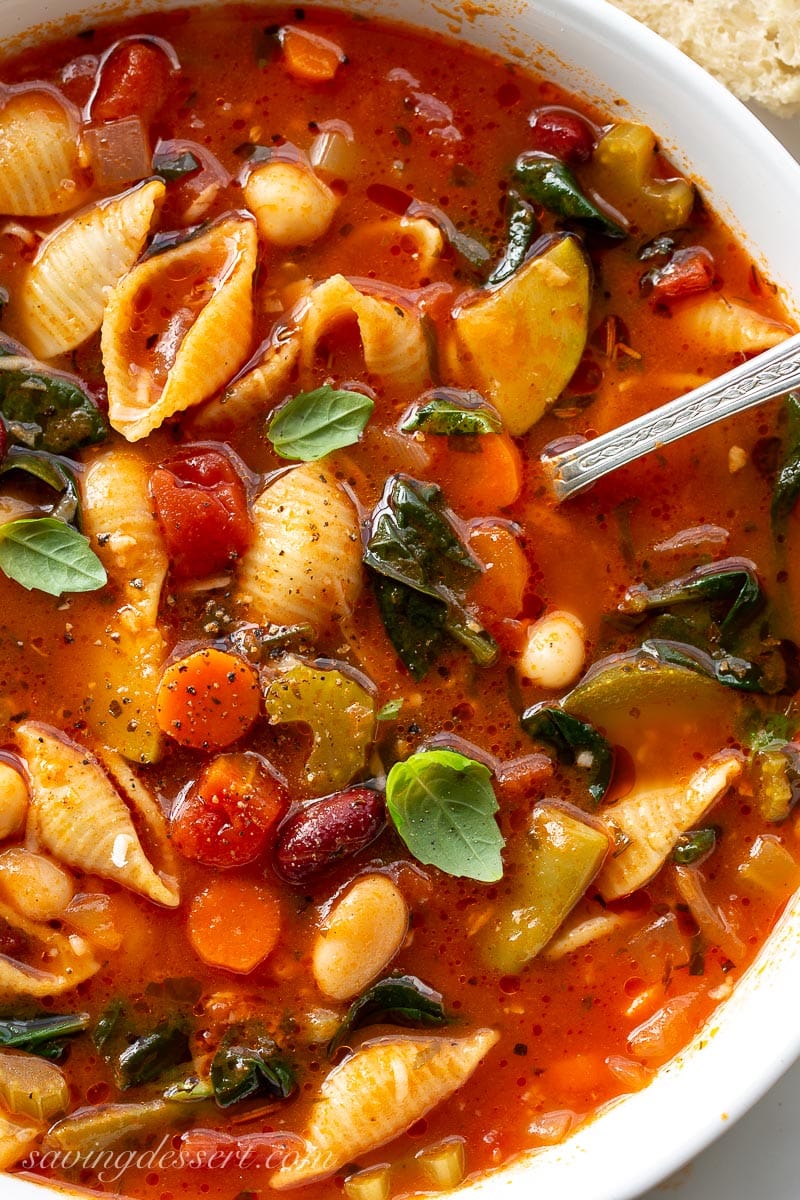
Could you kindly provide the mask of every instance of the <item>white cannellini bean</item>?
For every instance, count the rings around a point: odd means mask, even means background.
[[[25,821],[29,799],[27,786],[21,774],[6,762],[0,761],[0,839],[5,839],[21,831]]]
[[[585,629],[578,617],[571,613],[559,610],[548,614],[532,624],[528,630],[526,642],[519,660],[518,669],[520,676],[543,688],[558,690],[568,687],[577,680],[583,670],[585,659]]]
[[[12,847],[0,853],[0,892],[20,915],[34,921],[47,921],[59,917],[69,905],[74,893],[74,880],[67,871],[50,859],[22,847]]]
[[[393,881],[384,875],[374,874],[359,878],[346,894],[336,902],[317,935],[312,954],[312,971],[319,990],[333,1000],[347,1000],[355,996],[385,968],[400,948],[407,932],[409,913],[404,897]]]

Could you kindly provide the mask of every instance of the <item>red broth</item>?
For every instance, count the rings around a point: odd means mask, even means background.
[[[587,98],[565,95],[554,83],[463,45],[325,10],[217,9],[136,18],[98,27],[5,61],[4,84],[44,83],[69,101],[82,128],[120,137],[117,122],[130,118],[124,149],[148,167],[104,187],[97,181],[118,168],[106,149],[80,159],[74,183],[82,205],[120,193],[148,174],[150,152],[195,156],[167,171],[163,203],[146,239],[202,225],[245,209],[247,171],[283,161],[307,178],[321,135],[328,135],[319,175],[336,210],[325,232],[281,245],[260,234],[251,327],[227,376],[133,445],[122,460],[144,464],[149,535],[173,554],[160,597],[157,583],[125,574],[124,548],[93,524],[90,472],[126,441],[117,431],[95,446],[66,450],[81,483],[91,546],[111,577],[105,588],[55,597],[0,575],[1,723],[6,766],[32,774],[33,808],[12,821],[0,860],[4,960],[35,966],[31,916],[5,851],[25,843],[53,863],[77,898],[43,918],[48,929],[79,937],[98,968],[77,986],[36,997],[22,986],[5,987],[2,1013],[15,1019],[87,1013],[59,1053],[70,1098],[37,1119],[3,1090],[5,1119],[34,1128],[7,1167],[37,1176],[139,1197],[268,1195],[280,1154],[268,1139],[256,1153],[252,1137],[304,1133],[327,1074],[380,1039],[470,1038],[479,1028],[497,1032],[491,1047],[462,1086],[413,1112],[386,1136],[346,1149],[307,1186],[317,1196],[367,1196],[360,1172],[376,1167],[376,1195],[438,1189],[426,1163],[448,1144],[446,1183],[495,1169],[525,1150],[561,1140],[613,1098],[645,1086],[663,1062],[682,1049],[750,964],[799,880],[793,707],[797,662],[791,514],[770,522],[781,465],[792,458],[790,419],[780,406],[746,415],[644,459],[559,509],[548,496],[539,454],[567,435],[594,436],[733,366],[788,330],[777,294],[697,192],[678,221],[653,197],[678,175],[654,150],[637,185],[617,178],[611,194],[598,164],[607,131],[622,127]],[[292,477],[266,434],[268,416],[290,396],[327,385],[375,403],[362,433],[316,468],[368,538],[389,479],[412,477],[458,549],[478,560],[448,583],[469,626],[460,643],[440,630],[443,601],[415,592],[424,615],[401,606],[394,638],[410,623],[433,645],[426,672],[407,645],[399,654],[379,613],[375,567],[359,567],[350,599],[333,601],[317,575],[310,605],[319,621],[289,634],[279,610],[255,612],[241,579],[260,528],[257,496]],[[460,410],[459,421],[504,392],[476,398],[473,352],[453,350],[459,311],[498,293],[569,231],[591,264],[591,299],[570,375],[542,417],[513,437],[490,409],[488,432],[401,429],[411,412],[432,398]],[[118,748],[155,799],[172,849],[175,907],[147,898],[30,816],[52,802],[20,728],[46,728],[55,745],[86,748],[86,761],[108,783],[120,766],[91,756]],[[395,764],[445,750],[467,758],[497,799],[498,814],[482,814],[504,838],[500,878],[476,879],[463,858],[412,853],[394,816],[382,812],[386,775]],[[248,360],[258,364],[277,329],[288,345],[313,308],[314,286],[341,274],[359,295],[417,325],[425,349],[423,376],[365,367],[370,320],[357,327],[351,303],[326,324],[308,359],[276,388],[239,407],[217,403]],[[121,341],[136,368],[165,380],[210,294],[219,294],[227,246],[139,290]],[[351,888],[367,879],[392,883],[409,927],[354,993],[324,994],[317,955],[324,923]],[[523,899],[533,922],[569,866],[541,867],[548,837],[535,833],[538,813],[607,840],[531,961],[509,961],[497,948]],[[31,314],[20,299],[44,237],[72,218],[10,214],[0,230],[1,328],[26,346]],[[411,976],[440,997],[446,1025],[409,1027],[376,1006],[372,1021],[331,1042],[353,1002],[378,980]],[[631,820],[668,827],[660,860],[631,889],[603,885],[609,865],[636,854],[637,829],[618,825],[627,797],[657,792]],[[166,1089],[196,1075],[208,1095],[179,1107],[173,1099],[137,1132],[132,1108],[106,1142],[71,1114],[105,1105],[161,1103]],[[592,217],[554,212],[512,170],[520,155],[572,173],[566,187],[599,204]],[[81,379],[103,407],[113,388],[98,328],[47,362]],[[361,722],[313,687],[289,720],[277,723],[281,680],[299,668],[356,690],[354,704],[368,707]],[[250,1044],[250,1096],[223,1105],[207,1092],[221,1046]],[[503,256],[509,216],[521,196],[535,232],[514,273],[487,289],[489,274]],[[7,516],[42,518],[53,492],[18,470],[2,476]],[[709,761],[730,763],[730,786],[682,822],[689,778]],[[578,662],[531,649],[538,621],[563,612],[578,644]],[[145,641],[155,622],[159,637],[150,658],[130,654],[121,611],[157,587],[153,617],[135,617]],[[596,740],[566,746],[542,727],[531,736],[537,703]],[[640,614],[629,598],[690,575],[680,603],[658,598]],[[236,338],[212,327],[203,350],[209,376]],[[301,571],[326,545],[325,521],[308,523]],[[388,1093],[358,1099],[378,1121],[401,1107]],[[340,756],[309,779],[312,725],[323,757]],[[712,596],[695,586],[717,563],[729,569]],[[334,794],[312,831],[303,806]],[[25,444],[4,399],[8,443]],[[383,919],[373,919],[361,949],[367,959]],[[275,1062],[295,1080],[276,1097]],[[613,756],[610,779],[598,782],[604,746]]]

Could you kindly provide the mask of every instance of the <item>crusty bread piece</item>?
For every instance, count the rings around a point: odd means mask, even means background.
[[[800,113],[800,0],[611,0],[614,4],[649,26],[694,59],[745,101],[756,100],[776,114],[787,117]]]

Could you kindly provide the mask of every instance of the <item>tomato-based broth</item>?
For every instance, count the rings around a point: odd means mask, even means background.
[[[610,1100],[645,1087],[731,992],[800,882],[795,804],[800,791],[793,549],[800,409],[792,398],[654,453],[559,507],[550,494],[541,451],[565,437],[593,437],[720,374],[792,333],[776,292],[644,127],[502,60],[409,29],[320,10],[198,8],[96,27],[5,61],[0,119],[0,613],[0,1167],[33,1177],[141,1197],[262,1195],[297,1187],[364,1200],[445,1189],[566,1136]]]

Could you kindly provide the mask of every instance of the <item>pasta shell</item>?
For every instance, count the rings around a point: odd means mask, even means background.
[[[341,275],[334,275],[316,287],[306,302],[306,308],[301,323],[300,369],[302,382],[311,382],[319,342],[340,321],[355,317],[362,342],[365,365],[370,373],[385,383],[417,392],[429,382],[430,368],[427,345],[419,316],[396,302],[362,293]]]
[[[21,915],[4,902],[0,902],[0,923],[13,934],[17,933],[24,948],[25,962],[7,953],[0,954],[0,996],[23,995],[36,997],[53,996],[69,991],[95,974],[101,965],[94,957],[87,942],[76,934],[67,936],[46,923],[33,921]]]
[[[42,245],[24,280],[20,295],[23,339],[35,355],[47,359],[77,347],[101,326],[107,293],[135,263],[142,250],[154,217],[164,198],[165,186],[161,180],[153,179],[99,203],[72,218],[52,234]]]
[[[465,1083],[500,1035],[487,1027],[464,1038],[410,1035],[369,1041],[327,1076],[309,1115],[305,1153],[293,1158],[270,1178],[270,1187],[281,1190],[309,1183],[330,1174],[370,1150],[392,1140]]]
[[[621,833],[628,841],[620,853],[609,858],[596,880],[596,886],[606,902],[625,896],[646,885],[662,866],[680,835],[695,824],[724,794],[742,772],[742,762],[735,752],[724,752],[712,758],[695,772],[689,780],[680,784],[632,792],[610,809],[603,820],[612,834]]]
[[[377,278],[390,278],[398,287],[418,288],[428,281],[444,249],[444,239],[441,229],[432,221],[424,217],[414,216],[388,217],[357,227],[348,237],[348,248],[351,255],[370,263],[370,268]]]
[[[177,907],[180,894],[173,878],[161,878],[147,858],[128,807],[95,757],[86,750],[46,725],[26,722],[17,727],[16,738],[30,771],[32,794],[28,828],[31,839],[63,862],[86,872],[114,881],[166,907]],[[140,818],[153,832],[154,814],[152,804],[138,800],[144,793],[143,785],[138,784],[137,792],[129,797],[137,806]],[[162,843],[167,839],[162,820]],[[122,783],[131,782],[123,776]]]
[[[300,348],[299,335],[296,331],[292,336],[271,346],[260,363],[232,383],[219,399],[213,399],[200,409],[193,423],[194,430],[198,432],[240,427],[258,414],[267,411],[285,396],[289,383],[298,360]]]
[[[249,350],[253,325],[252,282],[257,253],[257,233],[251,217],[233,213],[201,233],[136,265],[111,291],[102,325],[101,344],[109,398],[109,421],[129,442],[139,441],[166,419],[203,401],[224,385],[244,362]]]
[[[688,339],[706,349],[711,348],[718,354],[757,353],[785,341],[792,331],[788,326],[758,312],[746,305],[732,301],[717,292],[676,306],[673,316],[675,327]]]
[[[246,608],[254,621],[284,624],[308,624],[318,630],[352,611],[362,586],[362,546],[356,508],[335,481],[330,471],[319,463],[306,463],[285,473],[260,494],[253,507],[254,539],[240,562],[235,599]]]
[[[30,1123],[0,1112],[0,1170],[5,1171],[19,1163],[33,1147],[40,1136],[43,1126]]]
[[[267,241],[285,248],[307,245],[324,235],[328,230],[339,202],[335,193],[302,163],[279,160],[273,160],[255,167],[250,173],[244,186],[245,203],[256,218],[261,236]]]
[[[87,682],[93,698],[86,717],[91,728],[103,742],[133,761],[152,762],[160,756],[163,741],[155,715],[155,697],[167,646],[157,626],[161,590],[169,564],[163,540],[150,503],[148,470],[144,463],[128,449],[112,449],[94,459],[83,477],[84,529],[104,565],[121,605],[87,648],[85,659]]]
[[[83,199],[85,191],[80,182],[78,127],[76,118],[54,91],[40,86],[5,90],[5,102],[0,110],[0,212],[15,216],[44,216],[64,212],[76,207]]]

